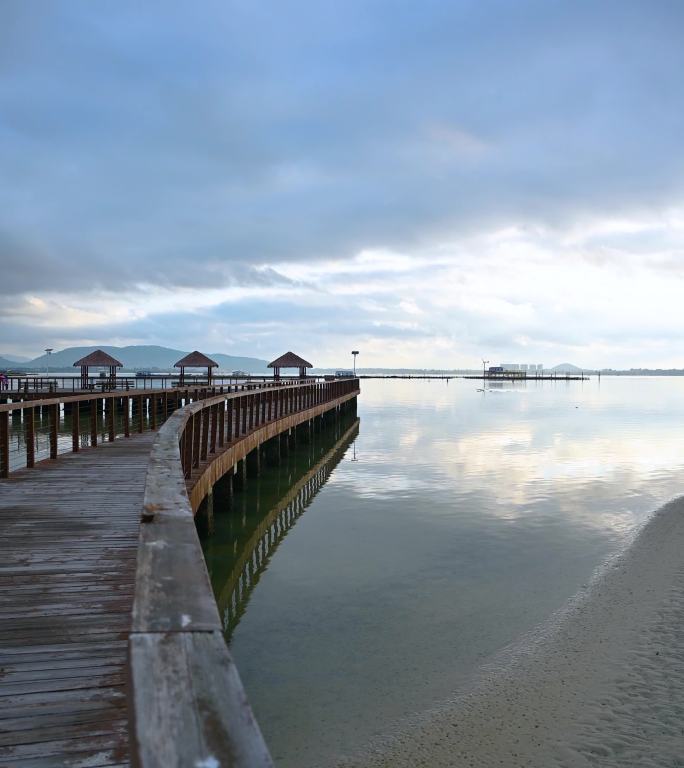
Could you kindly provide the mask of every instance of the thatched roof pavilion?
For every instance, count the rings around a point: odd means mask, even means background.
[[[306,368],[313,368],[312,364],[290,351],[268,363],[268,367],[274,369],[274,378],[279,380],[281,368],[299,368],[299,378],[306,378]]]
[[[184,357],[173,366],[180,369],[179,383],[184,384],[184,369],[188,367],[207,368],[207,379],[209,384],[211,382],[212,374],[211,368],[218,367],[218,363],[209,358],[199,351],[195,350]]]
[[[109,368],[109,380],[111,385],[114,386],[116,381],[116,368],[124,367],[122,363],[99,348],[74,363],[73,366],[81,368],[81,384],[83,388],[87,388],[88,384],[89,372],[89,367],[105,367]]]

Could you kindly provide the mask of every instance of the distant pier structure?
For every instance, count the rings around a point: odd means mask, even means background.
[[[545,371],[542,364],[502,364],[491,366],[480,375],[469,375],[464,378],[485,380],[506,381],[549,380],[553,381],[584,380],[590,378],[582,372],[575,373],[552,371]]]

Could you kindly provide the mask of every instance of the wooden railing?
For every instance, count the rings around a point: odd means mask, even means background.
[[[210,456],[227,445],[269,422],[307,410],[358,390],[358,379],[345,379],[331,382],[284,386],[279,388],[252,391],[248,394],[211,398],[200,407],[191,410],[179,440],[179,448],[184,476],[189,479],[196,468]]]
[[[130,676],[129,711],[133,764],[144,767],[213,765],[241,768],[265,768],[273,764],[223,637],[221,622],[197,534],[188,488],[209,474],[212,467],[232,467],[234,460],[265,440],[332,409],[341,407],[359,393],[357,378],[317,384],[286,386],[277,390],[229,394],[198,401],[173,413],[160,430],[151,452],[144,497],[136,577],[132,632],[129,641]]]
[[[139,389],[163,389],[176,387],[189,388],[212,386],[217,387],[229,387],[239,384],[255,384],[261,386],[301,383],[307,380],[316,382],[318,377],[308,377],[304,380],[297,377],[283,377],[275,382],[273,376],[263,375],[251,375],[239,376],[216,374],[212,376],[211,382],[207,381],[206,375],[185,374],[182,383],[179,374],[159,374],[146,376],[126,376],[118,375],[113,382],[109,377],[88,376],[85,389],[94,391],[123,391]],[[5,387],[0,389],[0,396],[28,394],[36,392],[62,394],[69,392],[76,394],[85,391],[80,376],[72,376],[41,374],[30,375],[24,374],[11,374],[7,379]]]
[[[189,403],[224,394],[241,394],[260,390],[260,403],[265,395],[261,390],[272,392],[272,402],[279,402],[277,392],[293,386],[289,380],[274,381],[270,380],[263,382],[245,382],[230,385],[192,386],[157,389],[117,391],[71,396],[63,394],[58,397],[0,404],[0,478],[7,478],[11,472],[23,466],[32,468],[38,460],[46,458],[55,459],[62,453],[78,451],[86,447],[96,447],[101,439],[110,442],[120,437],[129,437],[134,433],[157,429],[176,409]],[[11,437],[16,438],[17,448],[11,452]],[[43,449],[39,449],[38,438],[42,438]]]

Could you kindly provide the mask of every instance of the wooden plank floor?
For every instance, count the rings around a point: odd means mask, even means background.
[[[114,766],[129,765],[125,684],[128,633],[130,628],[139,522],[148,456],[155,433],[151,432],[38,464],[35,469],[18,471],[0,485],[0,767],[35,768],[46,766]]]

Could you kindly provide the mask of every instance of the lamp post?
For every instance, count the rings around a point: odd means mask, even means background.
[[[47,355],[46,368],[46,375],[49,375],[50,356],[53,350],[53,348],[47,348],[43,351],[45,351]]]
[[[491,361],[487,360],[483,360],[485,359],[482,360],[483,366],[483,381],[486,377],[486,365]]]
[[[353,368],[354,378],[356,375],[356,367],[355,369],[356,361],[356,356],[360,353],[358,352],[360,351],[356,350],[351,352],[353,356]]]

